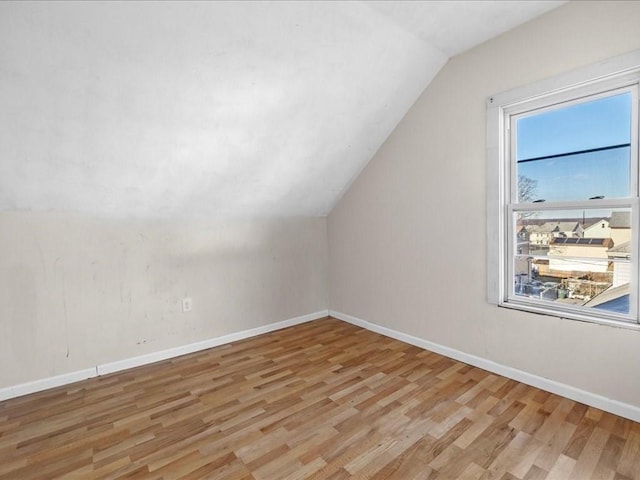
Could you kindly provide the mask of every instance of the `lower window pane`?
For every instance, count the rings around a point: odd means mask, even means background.
[[[630,207],[606,210],[584,210],[519,212],[515,214],[515,228],[513,270],[513,297],[517,298],[549,301],[569,305],[625,314],[630,312],[631,253],[631,214]]]

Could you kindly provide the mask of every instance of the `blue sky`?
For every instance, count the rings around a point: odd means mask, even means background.
[[[602,147],[630,142],[631,93],[624,93],[593,101],[523,117],[517,120],[517,160]],[[607,198],[629,196],[629,178],[630,148],[618,149],[523,163],[518,164],[518,174],[537,180],[536,198],[548,200],[581,200],[598,195],[603,195]]]

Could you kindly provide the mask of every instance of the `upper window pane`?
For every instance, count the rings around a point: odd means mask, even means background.
[[[519,117],[515,126],[517,186],[518,201],[558,201],[585,200],[593,197],[616,198],[628,197],[630,193],[631,92],[624,93]]]

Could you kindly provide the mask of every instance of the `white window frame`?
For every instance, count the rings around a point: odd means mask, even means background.
[[[639,210],[638,151],[639,147],[638,128],[640,77],[640,50],[617,57],[564,74],[492,96],[487,99],[487,296],[489,303],[504,307],[579,320],[640,329],[639,316],[639,297],[638,224]],[[517,185],[510,130],[512,118],[527,111],[563,104],[579,103],[581,98],[610,94],[610,90],[629,89],[632,93],[632,117],[630,198],[588,200],[588,209],[597,209],[626,207],[631,209],[632,252],[631,257],[630,311],[628,315],[619,314],[598,309],[589,310],[584,308],[558,304],[550,301],[520,299],[511,294],[513,273],[514,241],[510,232],[515,232],[513,222],[514,212],[540,210],[541,203],[518,203],[514,201]],[[581,201],[553,202],[553,209],[585,208],[585,202]]]

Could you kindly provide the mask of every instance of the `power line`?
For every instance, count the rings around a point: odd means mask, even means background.
[[[558,154],[536,157],[529,158],[527,159],[517,160],[517,163],[524,163],[542,160],[558,158],[581,154],[598,152],[603,151],[616,149],[630,147],[632,143],[623,143],[625,144],[620,144],[590,149],[570,152]]]

